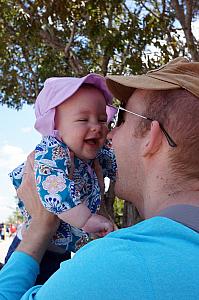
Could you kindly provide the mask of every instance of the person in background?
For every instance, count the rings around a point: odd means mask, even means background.
[[[198,299],[199,289],[199,262],[198,258],[199,242],[199,148],[199,62],[190,62],[184,58],[178,58],[159,68],[143,75],[133,76],[108,76],[107,84],[114,96],[121,100],[122,104],[118,110],[116,127],[109,133],[115,152],[118,170],[115,187],[115,191],[118,196],[136,205],[140,214],[145,220],[133,226],[115,231],[110,233],[103,238],[90,242],[79,250],[72,259],[62,263],[60,269],[42,286],[34,286],[34,281],[39,271],[39,262],[53,234],[53,230],[58,224],[58,218],[44,210],[41,205],[35,188],[31,157],[28,159],[22,185],[17,194],[25,201],[27,209],[32,216],[32,220],[24,238],[15,252],[0,273],[0,299],[15,300],[23,299],[86,300],[101,300],[158,299],[193,300]],[[15,269],[21,269],[16,277]],[[36,232],[39,221],[41,226]]]

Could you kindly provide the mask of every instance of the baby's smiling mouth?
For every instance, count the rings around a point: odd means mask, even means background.
[[[98,140],[95,138],[89,138],[91,139],[86,139],[85,142],[90,145],[97,145],[98,144]]]

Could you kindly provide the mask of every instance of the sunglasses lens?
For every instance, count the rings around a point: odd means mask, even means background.
[[[117,107],[111,106],[107,106],[106,110],[108,118],[108,125],[109,129],[113,128],[118,127],[123,123],[124,119],[124,111],[121,109]]]
[[[123,123],[124,119],[124,110],[123,112],[120,108],[119,110],[118,115],[117,125],[116,126],[118,127]]]
[[[123,118],[124,112],[118,108],[117,109],[117,110],[113,118],[112,117],[111,126],[112,128],[119,127],[123,122]]]
[[[107,121],[109,129],[113,128],[115,127],[116,119],[118,108],[115,108],[117,107],[107,105],[106,108],[107,117]]]
[[[117,112],[117,108],[116,108],[113,106],[111,106],[107,105],[106,107],[107,121],[108,123],[112,121],[113,120],[115,115]]]

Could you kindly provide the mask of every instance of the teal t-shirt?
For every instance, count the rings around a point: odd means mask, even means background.
[[[15,300],[21,299],[26,300],[42,300],[46,299],[61,300],[72,300],[76,299],[81,300],[127,300],[131,299],[142,300],[163,300],[167,299],[178,300],[194,300],[198,299],[199,291],[199,261],[198,257],[199,241],[199,236],[197,232],[179,223],[164,217],[154,217],[131,227],[113,232],[101,239],[96,240],[88,244],[79,250],[71,260],[62,263],[60,269],[42,286],[37,286],[27,290],[33,283],[38,273],[38,265],[32,258],[25,254],[16,251],[0,273],[0,299]]]

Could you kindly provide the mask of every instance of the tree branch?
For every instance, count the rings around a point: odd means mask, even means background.
[[[27,53],[27,51],[23,46],[22,48],[22,52],[27,64],[28,69],[29,69],[30,74],[32,74],[32,76],[34,84],[34,92],[36,96],[37,96],[39,92],[37,79],[36,76],[36,75],[32,68],[29,57],[29,53]]]
[[[60,51],[64,51],[64,45],[61,43],[60,42],[57,37],[48,30],[40,29],[40,33],[39,31],[40,36],[45,43],[53,48],[58,50]]]
[[[65,47],[64,52],[66,57],[68,57],[71,45],[72,45],[74,39],[76,27],[76,23],[74,20],[73,24],[69,40],[66,46]]]
[[[142,6],[155,17],[155,18],[160,19],[160,16],[159,16],[153,11],[144,4],[143,1],[140,1]]]

